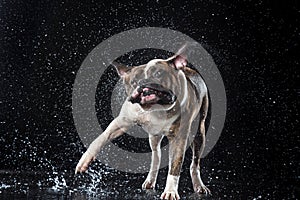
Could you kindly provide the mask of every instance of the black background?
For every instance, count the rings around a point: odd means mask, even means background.
[[[212,56],[222,76],[225,85],[227,97],[227,113],[225,125],[221,137],[213,151],[203,161],[203,179],[217,196],[264,198],[294,197],[299,194],[299,103],[299,45],[300,41],[299,30],[300,9],[298,1],[182,1],[178,2],[172,1],[115,2],[109,1],[32,1],[0,0],[0,146],[1,154],[0,169],[25,172],[32,171],[63,171],[68,174],[72,173],[84,149],[75,128],[72,116],[72,88],[78,69],[89,52],[104,40],[117,33],[137,27],[163,27],[179,31],[198,41]],[[129,184],[138,189],[146,176],[114,172],[120,180],[129,180],[119,188],[126,190]],[[180,194],[192,192],[187,171],[181,177]],[[164,168],[158,189],[163,189],[166,172]],[[117,74],[111,69],[109,77],[117,81]],[[188,171],[189,161],[186,161],[182,170]],[[99,168],[104,169],[102,165],[98,163]],[[67,179],[72,179],[70,174]]]

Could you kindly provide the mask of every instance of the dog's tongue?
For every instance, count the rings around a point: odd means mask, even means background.
[[[141,104],[144,104],[148,102],[153,101],[156,99],[156,95],[155,94],[151,94],[151,95],[141,97]]]
[[[141,102],[139,103],[143,104],[147,103],[151,101],[154,102],[157,96],[155,94],[151,94],[151,90],[150,89],[146,87],[147,88],[142,88],[140,87],[138,88],[133,92],[131,96],[131,100],[133,103],[136,102]]]
[[[162,87],[156,87],[159,89],[153,88],[154,86],[150,84],[151,85],[143,86],[139,86],[132,94],[129,100],[129,101],[133,103],[148,104],[153,104],[157,103],[162,104],[168,104],[172,103],[176,100],[176,96],[174,95],[173,95],[172,91],[164,91],[160,88]]]
[[[150,89],[146,88],[143,88],[139,87],[135,90],[134,91],[131,96],[131,98],[135,98],[134,99],[140,96],[141,94],[142,96],[144,91],[148,91]]]
[[[156,96],[155,94],[151,94],[151,90],[148,88],[143,88],[142,92],[143,92],[141,95],[141,103],[143,104],[148,102],[151,101],[155,100]]]

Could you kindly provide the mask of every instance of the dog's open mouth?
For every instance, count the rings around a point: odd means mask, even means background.
[[[129,100],[133,103],[138,103],[142,105],[156,104],[165,105],[173,104],[176,100],[177,98],[175,94],[170,90],[165,89],[164,87],[160,85],[155,83],[150,83],[152,84],[148,84],[140,86],[134,91]]]

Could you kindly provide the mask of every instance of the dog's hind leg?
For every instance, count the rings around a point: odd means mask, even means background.
[[[149,141],[152,152],[152,158],[150,170],[147,177],[142,186],[143,189],[155,189],[155,185],[159,169],[161,160],[161,149],[160,147],[161,141],[163,137],[162,135],[156,136],[150,135],[149,137]]]
[[[197,193],[202,194],[210,194],[210,190],[205,186],[201,179],[200,172],[200,159],[204,149],[205,145],[205,121],[207,113],[208,107],[208,99],[206,95],[203,99],[202,105],[200,111],[200,133],[201,134],[197,133],[191,146],[193,154],[192,161],[190,168],[190,173],[193,184],[194,191]]]

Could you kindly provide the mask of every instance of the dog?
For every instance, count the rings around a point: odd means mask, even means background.
[[[118,116],[110,124],[105,131],[92,142],[87,150],[82,156],[76,167],[75,173],[87,171],[89,163],[95,160],[97,154],[104,145],[116,137],[120,136],[136,123],[149,133],[149,141],[152,152],[152,157],[150,171],[146,179],[142,185],[142,189],[155,189],[155,185],[160,165],[161,157],[160,143],[165,135],[168,139],[169,143],[169,169],[166,183],[164,191],[161,196],[161,199],[179,200],[178,188],[180,173],[188,142],[192,137],[193,140],[190,145],[193,153],[190,171],[194,192],[201,194],[210,194],[210,190],[205,186],[201,179],[200,172],[200,160],[205,144],[205,122],[207,115],[209,105],[208,92],[206,85],[199,72],[187,66],[186,45],[173,56],[167,59],[153,59],[146,64],[134,67],[128,67],[118,63],[112,62],[125,86],[126,92],[128,96],[124,103]],[[199,132],[195,134],[191,133],[192,122],[200,115]]]

